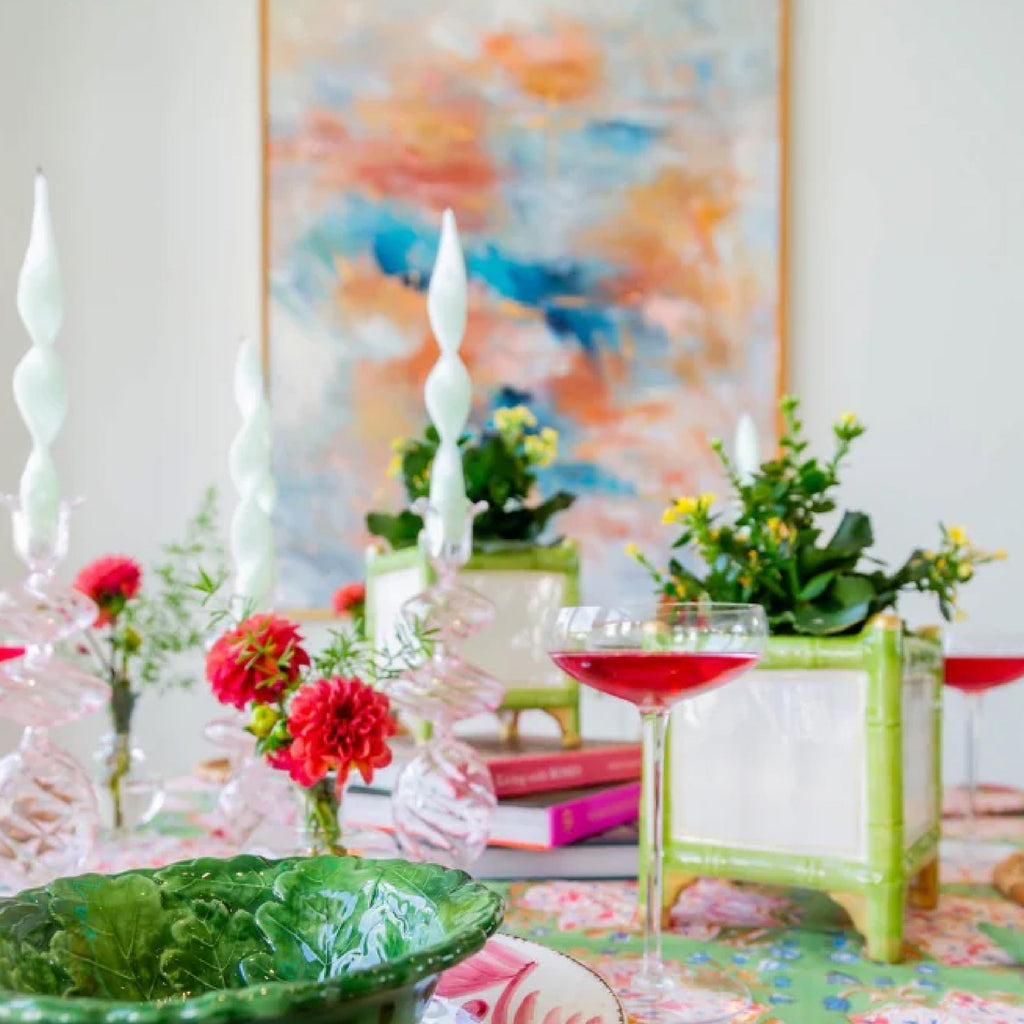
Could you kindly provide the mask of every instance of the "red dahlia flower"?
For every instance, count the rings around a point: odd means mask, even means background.
[[[206,656],[206,674],[215,695],[220,702],[243,710],[248,703],[275,703],[296,682],[302,669],[310,665],[309,656],[301,645],[301,637],[295,624],[275,615],[262,613],[251,616],[234,629],[223,634],[214,644]]]
[[[366,597],[366,587],[363,583],[354,582],[341,587],[336,590],[332,599],[332,606],[335,613],[339,615],[351,615],[361,611],[365,605]]]
[[[82,569],[74,581],[73,586],[92,600],[99,607],[99,614],[93,625],[99,627],[112,624],[130,599],[138,593],[141,583],[141,569],[135,561],[124,556],[107,556],[97,559]]]
[[[293,740],[288,752],[290,761],[288,769],[293,779],[305,786],[304,777],[318,782],[332,769],[336,771],[338,789],[342,788],[351,769],[358,769],[366,784],[372,780],[374,770],[389,765],[393,756],[386,740],[398,731],[387,698],[357,678],[335,677],[316,681],[301,688],[293,698],[289,709],[288,728]]]

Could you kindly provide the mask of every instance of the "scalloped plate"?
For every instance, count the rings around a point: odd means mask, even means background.
[[[482,950],[443,974],[436,993],[423,1020],[423,1024],[582,1024],[627,1024],[623,1008],[607,983],[593,970],[568,955],[518,937],[502,934],[491,937]]]

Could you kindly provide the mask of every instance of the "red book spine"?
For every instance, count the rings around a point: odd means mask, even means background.
[[[634,783],[597,794],[592,794],[550,809],[551,845],[555,847],[567,845],[595,834],[635,820],[639,812],[641,783]]]
[[[494,781],[497,798],[503,799],[559,790],[588,787],[622,781],[631,781],[639,778],[641,771],[641,747],[631,748],[592,749],[583,751],[567,751],[554,754],[539,754],[494,758],[487,761]]]

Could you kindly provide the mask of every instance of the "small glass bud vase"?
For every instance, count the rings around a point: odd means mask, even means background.
[[[309,856],[345,854],[340,817],[341,802],[338,796],[333,775],[328,776],[309,787],[299,787],[300,811],[298,818],[298,842],[300,852]]]
[[[160,812],[165,800],[165,791],[162,778],[148,771],[144,751],[133,742],[131,731],[113,731],[104,734],[93,756],[94,768],[93,774],[102,826],[115,835],[125,835],[149,823]]]
[[[15,551],[30,570],[25,581],[0,593],[0,629],[18,638],[25,647],[24,657],[0,665],[0,717],[15,721],[25,729],[17,749],[0,760],[0,885],[19,890],[83,868],[94,846],[99,818],[92,783],[81,764],[51,741],[48,729],[72,722],[105,706],[110,694],[108,684],[55,655],[54,646],[89,627],[97,616],[97,607],[81,593],[55,580],[55,570],[67,553],[70,504],[61,503],[56,521],[46,531],[30,521],[16,499],[6,498],[11,511]]]

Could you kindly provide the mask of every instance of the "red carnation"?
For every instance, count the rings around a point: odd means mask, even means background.
[[[354,582],[341,587],[336,590],[332,599],[332,606],[335,613],[342,616],[359,614],[364,610],[366,598],[366,587],[363,583]]]
[[[206,664],[207,678],[218,700],[242,710],[249,702],[274,703],[296,682],[302,669],[310,664],[309,656],[301,645],[301,637],[295,624],[276,615],[262,613],[251,616],[234,629],[223,634],[213,645],[207,655]]]
[[[388,766],[393,756],[386,740],[397,732],[387,698],[357,678],[334,677],[316,681],[301,688],[292,700],[289,711],[288,728],[293,740],[289,752],[291,778],[303,785],[309,785],[303,779],[321,780],[331,768],[336,771],[338,788],[343,787],[351,769],[358,768],[366,784],[372,780],[374,769]]]
[[[92,600],[99,607],[99,614],[93,625],[99,627],[111,624],[115,621],[127,602],[137,594],[141,584],[141,570],[138,564],[126,556],[105,556],[94,561],[82,569],[74,581],[73,586]]]

